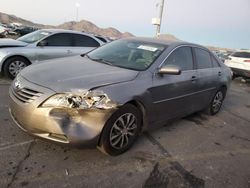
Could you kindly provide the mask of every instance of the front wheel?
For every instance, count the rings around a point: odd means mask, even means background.
[[[141,129],[142,118],[141,117],[140,111],[134,106],[130,104],[126,104],[114,113],[106,123],[101,136],[100,141],[98,148],[103,152],[105,153],[113,156],[121,154],[128,150],[134,143],[136,140]]]
[[[4,64],[4,74],[11,79],[14,79],[21,70],[25,68],[25,67],[29,65],[29,63],[25,58],[21,57],[14,57],[7,59],[5,63]]]

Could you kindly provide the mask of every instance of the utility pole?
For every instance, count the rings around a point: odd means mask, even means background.
[[[76,22],[78,22],[78,15],[80,4],[78,3],[75,4],[76,8]]]
[[[156,36],[157,38],[160,34],[162,21],[163,12],[164,8],[164,4],[165,0],[161,0],[160,7],[159,18],[158,16],[159,20],[159,23],[155,26],[157,26],[156,31]]]

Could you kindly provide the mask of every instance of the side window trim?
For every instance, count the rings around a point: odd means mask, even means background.
[[[197,60],[196,59],[194,47],[191,47],[193,60],[193,70],[197,70],[198,69]]]

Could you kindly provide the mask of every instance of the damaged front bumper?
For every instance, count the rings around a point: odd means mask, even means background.
[[[22,79],[22,84],[27,88],[35,88],[40,91],[41,95],[32,101],[25,102],[25,98],[21,98],[15,90],[15,86],[11,86],[9,93],[10,97],[9,104],[10,109],[10,113],[13,119],[20,128],[26,132],[32,135],[49,140],[64,144],[68,144],[74,146],[96,146],[98,143],[99,137],[106,122],[110,117],[118,108],[102,109],[79,109],[43,107],[39,107],[46,99],[55,94],[54,92],[46,88],[41,87],[28,82]],[[30,93],[32,92],[28,90]]]

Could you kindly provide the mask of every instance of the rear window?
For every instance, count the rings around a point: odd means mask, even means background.
[[[215,56],[214,58],[211,54],[211,56],[213,67],[220,67],[220,66],[219,62],[215,59]]]
[[[99,47],[100,45],[97,41],[92,38],[88,36],[77,34],[73,34],[74,38],[74,46],[81,47]]]
[[[94,36],[103,42],[105,43],[109,42],[107,40],[101,37],[97,36]]]
[[[234,53],[230,56],[237,57],[246,58],[250,58],[250,52],[236,52]]]
[[[210,58],[210,53],[202,49],[197,48],[193,49],[195,50],[195,54],[197,63],[197,68],[199,69],[203,69],[210,68],[212,67],[211,56]]]

